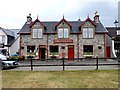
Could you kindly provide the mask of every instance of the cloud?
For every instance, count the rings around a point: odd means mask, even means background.
[[[120,0],[89,0],[68,0],[3,0],[1,1],[0,10],[1,11],[0,18],[0,23],[1,27],[10,28],[21,28],[23,24],[24,24],[26,20],[26,16],[30,13],[32,14],[32,17],[34,21],[37,17],[38,14],[40,20],[43,21],[57,20],[57,21],[61,19],[64,13],[66,19],[69,20],[76,20],[80,17],[83,20],[85,20],[88,14],[89,14],[90,17],[93,18],[95,11],[98,10],[100,14],[100,18],[105,25],[109,25],[107,24],[114,25],[109,22],[113,22],[117,17],[117,2]]]

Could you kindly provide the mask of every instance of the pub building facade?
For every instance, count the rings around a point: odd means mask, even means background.
[[[99,16],[98,12],[96,12],[94,18],[94,20],[91,20],[88,16],[85,21],[67,21],[64,17],[59,21],[45,21],[41,22],[38,18],[34,21],[32,21],[31,15],[30,13],[28,17],[27,15],[27,20],[21,29],[19,33],[20,35],[20,55],[28,56],[31,55],[33,56],[37,59],[43,59],[58,58],[62,58],[63,47],[64,45],[64,54],[65,58],[79,58],[90,57],[94,57],[98,56],[99,57],[107,57],[108,52],[107,54],[106,39],[107,31],[102,24],[99,19]],[[109,53],[110,55],[110,52]]]

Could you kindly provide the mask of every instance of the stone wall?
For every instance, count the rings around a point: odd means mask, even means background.
[[[81,34],[79,37],[79,50],[80,48],[79,56],[81,57],[85,57],[83,54],[83,45],[93,45],[93,57],[99,56],[100,57],[104,57],[104,35],[102,34],[98,34],[94,35],[94,38],[92,39],[83,39]],[[102,48],[100,51],[98,48],[98,46],[101,46]]]
[[[73,39],[73,43],[64,43],[65,46],[65,51],[64,49],[65,53],[65,57],[68,58],[68,45],[74,45],[74,57],[77,58],[79,57],[77,56],[81,57],[85,57],[83,54],[83,45],[93,45],[93,57],[99,56],[100,57],[104,57],[104,48],[105,50],[104,45],[104,35],[102,34],[98,34],[94,35],[94,38],[92,39],[84,39],[82,38],[82,34],[79,35],[79,36],[78,38],[76,34],[71,35],[73,34],[71,34],[69,37],[69,39]],[[58,38],[57,34],[53,35],[48,35],[48,46],[47,43],[47,35],[43,35],[43,38],[41,39],[35,39],[31,38],[31,35],[22,35],[22,41],[21,45],[25,48],[23,49],[21,49],[22,54],[26,56],[27,54],[27,45],[35,45],[36,51],[38,47],[39,49],[39,45],[45,45],[46,49],[46,59],[47,57],[47,50],[48,52],[48,58],[50,58],[50,53],[49,46],[51,45],[55,46],[53,45],[58,45],[59,47],[59,53],[58,58],[61,58],[61,54],[62,50],[61,48],[63,44],[63,43],[59,43],[55,44],[53,41],[55,40],[53,39],[58,39]],[[98,49],[98,46],[101,46],[102,48],[103,49]],[[78,39],[79,38],[79,41],[77,41]],[[78,54],[79,51],[79,56]]]

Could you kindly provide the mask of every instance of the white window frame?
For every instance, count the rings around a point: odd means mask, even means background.
[[[37,38],[37,29],[33,29],[33,38]]]
[[[92,27],[83,27],[83,31],[82,29],[83,33],[83,38],[93,38],[94,36],[94,31]],[[92,31],[92,32],[91,33],[91,31]]]
[[[58,38],[69,38],[69,29],[67,28],[59,28],[58,31]]]
[[[60,28],[58,30],[58,38],[63,38],[63,30],[64,29]]]
[[[42,29],[38,29],[38,38],[42,38],[43,36],[43,30]]]
[[[41,29],[33,29],[33,38],[43,38],[43,30]]]

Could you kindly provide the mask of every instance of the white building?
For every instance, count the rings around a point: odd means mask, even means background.
[[[19,52],[19,36],[17,34],[19,31],[19,29],[4,29],[0,27],[0,43],[4,43],[4,48],[0,48],[0,53],[5,54],[5,55],[9,52],[10,55],[15,54],[18,50]]]

